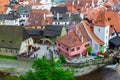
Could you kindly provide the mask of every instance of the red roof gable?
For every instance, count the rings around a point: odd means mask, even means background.
[[[105,26],[109,25],[108,18],[107,20],[106,12],[102,10],[100,10],[96,15],[96,17],[94,21],[94,25],[101,26],[105,27]]]
[[[78,24],[78,27],[77,27],[78,29],[72,30],[69,33],[61,38],[57,41],[69,47],[79,46],[84,43],[90,41],[90,39],[86,31],[81,23]],[[80,37],[78,36],[77,32],[79,33]],[[77,30],[77,32],[76,31]],[[81,38],[80,38],[81,37]],[[83,39],[82,39],[83,38]]]

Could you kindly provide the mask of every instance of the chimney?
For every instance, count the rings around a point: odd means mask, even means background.
[[[72,6],[76,5],[75,4],[73,0],[72,2]]]
[[[83,44],[83,36],[81,36],[81,41]]]
[[[45,20],[46,18],[46,14],[44,12],[43,17]]]
[[[57,13],[57,20],[59,20],[59,13]]]
[[[92,8],[94,8],[95,7],[94,0],[92,0]]]
[[[88,12],[88,10],[90,9],[86,8],[86,12]]]
[[[69,19],[71,17],[71,13],[67,13],[69,14]]]
[[[77,3],[78,4],[80,4],[80,1],[78,0]]]

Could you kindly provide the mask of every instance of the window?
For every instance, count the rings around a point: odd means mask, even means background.
[[[26,16],[27,17],[29,17],[28,13]]]
[[[12,49],[11,52],[12,54]]]
[[[110,34],[113,36],[114,36],[114,33]]]
[[[64,24],[67,25],[67,23]]]
[[[88,47],[89,45],[90,44],[86,44],[85,47]]]
[[[57,45],[60,46],[60,44]]]
[[[108,18],[108,21],[112,20],[110,19],[112,18]]]
[[[100,28],[99,27],[98,32],[100,32]]]
[[[108,39],[107,35],[106,37],[106,41]]]
[[[9,43],[12,43],[12,41],[9,41]]]
[[[7,53],[7,48],[6,51]]]
[[[74,51],[74,47],[73,49],[70,50],[73,51]]]
[[[95,44],[95,48],[97,51],[98,47],[98,46],[99,45]]]
[[[108,33],[108,30],[106,30],[106,33]]]
[[[1,41],[4,42],[4,40]]]
[[[68,47],[67,49],[66,47],[66,51],[69,51]]]
[[[77,50],[81,49],[79,48],[81,47],[77,47]]]

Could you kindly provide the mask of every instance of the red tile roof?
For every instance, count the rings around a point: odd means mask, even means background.
[[[7,5],[9,5],[9,1],[8,3],[9,0],[0,0],[0,14],[5,13],[7,9]]]
[[[100,44],[104,44],[103,41],[102,41],[94,34],[92,26],[91,28],[90,25],[87,21],[83,20],[85,21],[80,22],[83,23],[84,27],[87,29],[89,33],[87,34],[90,34],[93,39],[98,43]]]
[[[67,6],[67,10],[71,13],[75,13],[78,12],[77,9],[76,9],[72,6]]]
[[[92,2],[92,0],[74,0],[72,1],[68,1],[66,4],[67,8],[69,6],[70,7],[71,6],[79,12],[81,12],[86,6],[87,4],[87,7],[90,7]],[[96,5],[98,0],[94,0],[95,5]]]
[[[110,20],[108,20],[110,24],[111,27],[116,28],[114,29],[118,32],[120,32],[120,14],[118,12],[112,11],[108,11],[107,13],[106,11],[107,18]]]
[[[58,42],[59,42],[69,47],[71,47],[78,46],[82,44],[80,40],[74,30],[70,32],[69,33],[58,40]]]
[[[101,26],[105,27],[105,26],[109,25],[109,23],[106,15],[106,11],[102,10],[100,10],[96,15],[96,17],[93,22],[95,24],[93,25]]]
[[[19,4],[15,4],[13,10],[13,11],[17,11],[17,10],[20,5]]]
[[[48,17],[47,15],[52,14],[50,11],[46,10],[32,10],[31,14],[30,14],[27,24],[28,27],[32,26],[30,27],[35,26],[45,26],[47,24],[51,24],[52,22],[52,17]]]
[[[58,40],[58,42],[59,42],[69,47],[79,46],[84,43],[90,41],[90,39],[87,33],[81,23],[79,23],[78,26],[78,30],[77,30],[79,34],[77,34],[76,30],[73,30],[69,32],[69,33]],[[80,35],[80,37],[83,37],[83,41],[82,43],[82,39],[81,39],[77,36]]]

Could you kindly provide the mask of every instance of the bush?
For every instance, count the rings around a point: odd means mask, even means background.
[[[88,46],[87,49],[86,49],[89,54],[91,54],[93,49],[92,48],[91,46]]]
[[[60,59],[62,63],[65,63],[66,62],[65,58],[61,53],[60,55]]]

